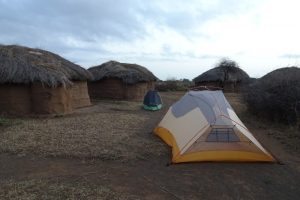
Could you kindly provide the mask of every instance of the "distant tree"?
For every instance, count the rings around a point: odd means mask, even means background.
[[[156,83],[156,89],[159,91],[187,91],[190,86],[193,86],[194,83],[188,79],[181,79],[179,80],[175,78],[177,77],[168,77],[166,81],[164,81]]]
[[[170,76],[168,77],[167,77],[166,81],[176,81],[178,79],[176,77]]]
[[[234,73],[235,72],[239,69],[239,67],[238,63],[232,60],[226,58],[222,58],[218,64],[217,63],[216,67],[220,67],[220,68],[224,73],[224,79],[223,81],[225,82],[229,80],[229,73],[232,72]]]

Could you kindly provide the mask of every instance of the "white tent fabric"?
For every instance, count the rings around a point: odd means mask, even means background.
[[[236,114],[226,99],[222,91],[190,91],[183,96],[180,100],[171,106],[163,119],[155,130],[155,133],[173,147],[173,162],[190,161],[186,158],[192,158],[191,161],[213,160],[236,161],[273,161],[275,160],[263,147],[255,138],[241,121]],[[211,154],[211,160],[209,157]]]

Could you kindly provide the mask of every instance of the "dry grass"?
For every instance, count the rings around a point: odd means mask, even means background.
[[[257,129],[265,132],[265,134],[273,138],[274,138],[281,143],[287,152],[298,155],[300,152],[300,146],[299,148],[300,140],[300,134],[299,127],[290,126],[282,125],[284,124],[273,123],[267,120],[264,120],[249,113],[241,113],[240,116],[241,120],[245,122],[253,129]]]
[[[296,127],[284,128],[278,128],[273,127],[269,128],[266,128],[267,132],[268,135],[275,138],[284,146],[285,146],[287,151],[291,153],[295,153],[296,152],[298,156],[300,152],[300,146],[299,148],[300,140],[300,136],[299,129],[295,128]]]
[[[52,200],[63,200],[70,199],[68,200],[79,199],[92,199],[115,200],[138,199],[133,196],[128,196],[124,194],[113,191],[112,189],[102,185],[85,182],[76,181],[72,182],[61,181],[45,180],[37,180],[15,181],[11,180],[9,181],[2,181],[0,187],[0,199],[7,199],[11,200],[18,199],[31,200],[35,199]]]
[[[165,150],[165,145],[158,140],[151,132],[153,128],[147,124],[152,116],[151,113],[140,110],[141,105],[134,102],[109,102],[100,102],[96,105],[71,116],[67,117],[42,119],[27,119],[21,120],[22,123],[7,127],[0,134],[0,152],[6,152],[20,154],[36,154],[44,156],[74,157],[83,158],[96,158],[104,160],[123,160],[144,159],[150,156],[154,156],[161,155]]]

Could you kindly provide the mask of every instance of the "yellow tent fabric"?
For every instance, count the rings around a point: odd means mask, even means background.
[[[155,129],[154,133],[172,147],[172,163],[208,161],[222,161],[245,162],[276,162],[274,158],[255,138],[240,120],[226,99],[222,91],[189,91],[177,102],[171,106],[162,120]]]

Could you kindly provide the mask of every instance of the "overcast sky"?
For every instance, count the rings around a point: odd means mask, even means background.
[[[223,57],[235,60],[250,76],[259,77],[277,68],[300,64],[300,1],[294,0],[150,0],[0,0],[0,44],[15,44],[48,50],[58,54],[86,68],[111,60],[140,64],[147,67],[157,76],[162,79],[174,77],[191,79],[211,68]]]

